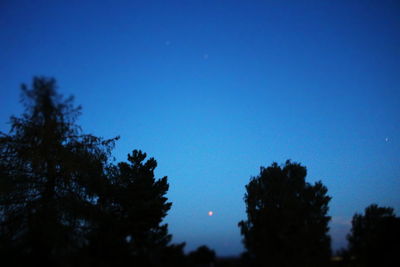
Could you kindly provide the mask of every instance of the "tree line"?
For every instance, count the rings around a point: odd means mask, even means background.
[[[133,150],[122,163],[111,160],[113,147],[119,137],[107,139],[84,133],[76,122],[82,108],[74,106],[72,97],[66,99],[56,91],[57,85],[53,78],[35,77],[30,88],[22,84],[22,103],[25,109],[20,117],[10,117],[11,128],[8,133],[0,133],[0,256],[3,264],[18,266],[205,266],[216,261],[215,252],[204,246],[186,256],[183,251],[185,243],[172,244],[167,224],[162,222],[173,204],[165,197],[169,187],[167,177],[156,178],[153,174],[158,162],[139,150]],[[330,264],[331,254],[328,211],[331,198],[326,187],[320,182],[313,184],[306,182],[307,169],[300,164],[288,161],[280,167],[276,162],[267,168],[261,167],[259,175],[250,179],[244,199],[246,205],[247,219],[238,223],[246,250],[240,261],[220,263],[220,265],[267,266],[326,266]],[[400,220],[391,208],[372,205],[365,210],[365,215],[357,214],[353,217],[348,249],[341,251],[342,263],[351,266],[385,266],[396,260],[394,256],[399,249],[399,238]]]

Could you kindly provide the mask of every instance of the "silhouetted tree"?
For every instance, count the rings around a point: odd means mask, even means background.
[[[11,117],[11,131],[7,134],[1,132],[0,141],[0,239],[3,253],[2,264],[7,258],[11,263],[22,264],[27,262],[31,265],[50,266],[66,265],[79,248],[84,245],[84,238],[87,231],[87,217],[96,203],[95,188],[99,180],[104,179],[104,167],[113,144],[114,140],[104,140],[95,136],[82,134],[80,128],[74,124],[81,107],[73,107],[72,98],[65,99],[56,92],[56,80],[40,77],[33,80],[32,89],[28,89],[26,85],[22,85],[22,101],[25,107],[25,111],[21,117]]]
[[[152,158],[146,160],[146,154],[135,149],[128,157],[128,161],[115,164],[108,160],[116,138],[107,140],[91,135],[83,134],[80,128],[75,123],[81,107],[73,107],[72,98],[65,99],[56,92],[56,83],[54,79],[40,77],[33,80],[32,89],[22,86],[22,101],[25,106],[25,111],[21,117],[11,117],[11,129],[8,134],[0,133],[0,257],[3,264],[13,266],[123,266],[127,264],[139,266],[152,266],[184,264],[186,260],[183,251],[184,243],[171,245],[167,225],[161,223],[171,206],[166,197],[169,186],[166,177],[157,180],[153,174],[158,163]]]
[[[353,215],[351,232],[347,238],[349,242],[349,249],[350,255],[354,257],[356,263],[362,266],[400,266],[399,254],[400,248],[400,218],[395,216],[393,208],[387,207],[380,207],[376,204],[372,204],[365,209],[365,215],[355,213],[354,217]]]
[[[331,219],[327,215],[329,202],[331,197],[327,196],[327,189],[320,181],[312,185],[304,181],[307,173],[305,166],[287,161],[285,165],[281,167],[274,163],[268,168],[261,167],[259,175],[252,178],[246,188],[246,193],[244,199],[246,204],[247,220],[239,223],[245,247],[247,248],[249,257],[253,259],[256,265],[263,266],[326,266],[330,257],[330,238],[328,234],[328,223]]]
[[[183,250],[186,244],[184,242],[182,243],[169,245],[163,249],[160,255],[160,258],[161,266],[179,266],[184,267],[182,266],[187,266],[187,258]]]
[[[146,154],[140,151],[134,150],[128,157],[128,163],[122,162],[115,166],[111,166],[108,171],[108,183],[103,192],[99,194],[98,202],[103,218],[99,221],[98,228],[92,234],[91,246],[105,265],[107,261],[114,266],[119,262],[122,265],[128,262],[149,266],[161,264],[162,254],[165,261],[168,255],[165,255],[164,250],[175,252],[184,246],[168,247],[171,237],[168,233],[167,224],[160,225],[171,205],[165,196],[169,187],[166,177],[155,179],[154,173],[157,163],[152,157],[145,162]],[[100,242],[107,239],[107,243]]]
[[[204,245],[199,247],[196,250],[191,252],[188,256],[191,263],[196,266],[210,266],[211,264],[215,262],[216,255],[214,250],[211,249]]]

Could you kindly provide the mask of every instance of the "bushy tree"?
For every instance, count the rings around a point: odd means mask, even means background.
[[[248,251],[248,255],[257,265],[280,266],[325,266],[330,257],[330,238],[328,234],[330,217],[327,215],[329,202],[331,197],[327,196],[327,189],[320,181],[312,185],[304,181],[307,173],[305,166],[288,161],[282,167],[275,163],[266,168],[261,167],[259,175],[252,178],[246,188],[246,193],[244,199],[246,204],[247,220],[239,222],[244,244]]]
[[[393,208],[387,207],[380,207],[376,204],[372,204],[365,209],[364,215],[356,213],[353,217],[351,231],[347,238],[349,242],[349,252],[356,263],[362,266],[396,266],[400,265],[398,254],[400,250],[400,218],[395,216]]]
[[[7,134],[1,132],[0,141],[0,216],[1,242],[10,260],[26,260],[32,265],[50,265],[55,266],[62,262],[68,262],[75,251],[83,245],[87,222],[86,218],[95,202],[94,187],[99,179],[103,178],[103,169],[105,165],[114,140],[104,140],[95,136],[82,134],[80,128],[74,124],[80,111],[80,107],[73,107],[72,98],[65,99],[56,92],[56,83],[54,79],[40,77],[34,78],[31,90],[26,85],[22,85],[22,101],[25,107],[25,111],[21,117],[11,117],[11,131]]]
[[[188,256],[191,263],[192,264],[196,266],[210,266],[211,264],[215,262],[216,255],[215,251],[211,249],[204,245],[198,247],[195,251],[190,252]]]

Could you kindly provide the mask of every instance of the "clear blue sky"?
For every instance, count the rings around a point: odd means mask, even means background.
[[[243,250],[237,222],[246,217],[243,196],[250,177],[259,174],[259,167],[269,165],[274,161],[282,163],[289,158],[308,167],[308,182],[322,180],[333,198],[330,205],[331,229],[334,249],[346,245],[345,238],[352,215],[372,203],[394,207],[400,214],[400,1],[283,1],[235,1],[231,0],[133,1],[21,1],[2,0],[0,6],[0,130],[7,131],[9,115],[20,115],[19,87],[22,82],[29,83],[34,75],[54,76],[58,81],[60,92],[65,95],[75,94],[77,104],[83,105],[83,114],[79,121],[85,132],[105,137],[121,136],[114,153],[118,160],[125,160],[127,153],[136,148],[143,150],[158,160],[157,176],[169,176],[170,189],[168,195],[173,206],[166,219],[175,242],[187,241],[187,251],[205,243],[223,256],[237,254]],[[206,216],[209,210],[214,210],[214,217]]]

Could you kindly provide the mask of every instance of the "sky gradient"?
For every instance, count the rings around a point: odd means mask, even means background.
[[[0,0],[0,131],[9,131],[9,115],[19,115],[22,110],[19,99],[21,83],[30,83],[35,74],[57,78],[60,94],[75,96],[75,103],[83,106],[83,113],[78,122],[86,132],[107,138],[121,135],[113,154],[119,162],[134,149],[141,149],[158,161],[157,177],[168,176],[170,185],[168,196],[173,205],[166,219],[174,242],[187,242],[186,252],[205,243],[221,256],[235,255],[243,251],[238,222],[246,217],[243,196],[250,177],[258,175],[260,166],[268,166],[273,162],[284,163],[287,159],[304,164],[308,170],[307,182],[321,180],[328,188],[328,194],[333,197],[330,204],[332,245],[335,250],[346,245],[345,236],[350,228],[351,217],[372,203],[394,207],[398,216],[400,208],[400,1],[284,1],[206,1],[194,0],[172,1],[16,1]],[[212,209],[214,216],[207,216]]]

